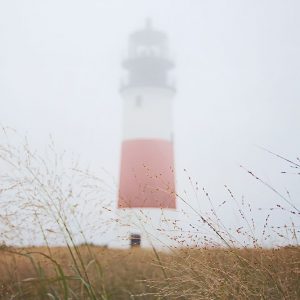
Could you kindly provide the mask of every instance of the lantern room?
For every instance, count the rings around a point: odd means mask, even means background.
[[[126,84],[122,88],[141,86],[154,86],[172,88],[168,76],[168,71],[174,67],[173,62],[169,59],[167,43],[167,37],[163,32],[153,29],[150,20],[147,20],[145,28],[132,34],[130,37],[129,43],[128,56],[123,63],[124,68],[128,71],[128,79]]]

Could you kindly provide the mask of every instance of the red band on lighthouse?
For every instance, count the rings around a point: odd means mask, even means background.
[[[140,139],[138,140],[128,140],[123,142],[122,147],[122,154],[119,195],[118,208],[167,208],[176,209],[176,201],[174,175],[174,167],[173,142],[159,139]]]

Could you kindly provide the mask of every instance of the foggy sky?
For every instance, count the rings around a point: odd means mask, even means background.
[[[244,165],[281,191],[290,190],[294,204],[300,204],[299,176],[279,174],[288,169],[288,165],[258,147],[263,147],[292,159],[299,157],[300,141],[300,33],[300,1],[196,1],[157,0],[95,1],[20,1],[0,1],[0,124],[14,128],[20,133],[26,135],[34,146],[42,148],[48,142],[50,133],[59,148],[79,156],[84,164],[89,165],[97,174],[103,166],[117,182],[119,174],[122,114],[122,99],[119,93],[120,82],[124,75],[121,65],[122,59],[126,56],[129,34],[144,26],[145,19],[151,17],[154,27],[163,31],[168,35],[172,58],[176,65],[172,76],[176,79],[177,94],[174,101],[174,131],[178,191],[190,189],[188,176],[207,189],[216,203],[220,203],[227,195],[223,188],[226,183],[240,198],[243,194],[255,207],[269,207],[277,203],[276,196],[253,180],[239,165]],[[225,210],[224,218],[231,218],[230,213]],[[199,205],[191,195],[190,202]]]

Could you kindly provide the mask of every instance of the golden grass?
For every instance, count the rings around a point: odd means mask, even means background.
[[[79,277],[70,254],[70,250],[66,248],[52,248],[38,247],[22,249],[2,248],[0,256],[0,299],[300,299],[300,247],[288,247],[277,249],[190,249],[186,248],[172,252],[158,252],[159,259],[153,251],[140,249],[124,250],[109,249],[93,246],[81,246],[77,247],[84,262],[84,267],[93,290],[94,296],[88,293],[83,282]],[[62,273],[57,272],[57,265],[61,267]],[[46,258],[43,254],[49,255],[52,259]]]
[[[51,143],[45,159],[29,147],[27,141],[19,146],[13,146],[8,139],[0,145],[0,191],[1,195],[0,208],[1,243],[28,244],[28,239],[34,243],[44,243],[45,247],[17,248],[0,245],[0,300],[16,299],[23,300],[32,299],[77,300],[140,299],[270,299],[300,299],[300,267],[299,226],[295,222],[300,214],[300,209],[291,201],[290,194],[286,196],[253,173],[247,170],[252,177],[271,191],[281,201],[266,211],[265,223],[256,229],[255,221],[252,217],[252,209],[250,204],[238,199],[229,188],[225,186],[230,198],[236,205],[240,221],[239,227],[231,230],[225,226],[216,211],[209,195],[203,187],[204,198],[212,205],[209,213],[201,212],[192,207],[187,199],[179,195],[177,197],[197,219],[197,224],[189,224],[193,231],[185,233],[175,221],[170,220],[179,235],[173,238],[178,243],[177,248],[164,252],[153,249],[149,250],[141,249],[122,250],[102,248],[87,244],[95,231],[98,236],[116,222],[115,215],[103,217],[110,209],[114,189],[88,171],[80,170],[76,161],[72,161],[66,168],[63,155],[57,155]],[[271,224],[269,218],[274,209],[279,210],[286,220],[288,216],[292,224]],[[260,245],[270,245],[269,241],[276,235],[285,241],[279,245],[298,245],[274,249],[264,249]],[[182,235],[186,234],[187,242],[203,246],[196,248],[180,248]],[[300,170],[299,157],[294,162],[277,155],[275,156],[288,163],[295,170]],[[62,243],[65,247],[46,247],[53,244],[54,240],[58,243]],[[198,185],[190,180],[197,197]],[[224,198],[218,207],[228,203]],[[243,248],[236,249],[236,245],[248,245]],[[185,212],[189,220],[193,218],[189,213]],[[3,128],[5,137],[8,129]],[[97,220],[97,224],[93,224],[93,220]],[[204,245],[212,245],[206,249]],[[77,245],[83,242],[84,246]]]

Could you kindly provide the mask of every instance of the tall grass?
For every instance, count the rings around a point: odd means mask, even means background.
[[[229,228],[218,214],[218,209],[226,204],[227,199],[216,205],[207,191],[189,178],[195,196],[200,191],[210,204],[210,209],[207,213],[192,206],[186,194],[176,196],[185,208],[181,213],[187,222],[169,221],[173,227],[172,231],[163,232],[158,228],[157,234],[167,236],[175,242],[172,246],[166,249],[141,249],[119,250],[93,245],[91,233],[100,236],[116,223],[113,215],[106,214],[112,211],[112,196],[115,188],[95,176],[87,170],[80,169],[78,160],[69,160],[62,154],[57,154],[52,141],[43,156],[32,149],[26,139],[21,143],[16,143],[10,129],[4,128],[0,148],[0,228],[1,232],[0,265],[0,299],[300,299],[300,249],[298,241],[299,229],[293,220],[299,218],[299,210],[289,197],[281,193],[250,170],[244,169],[251,177],[271,191],[280,201],[267,212],[263,226],[258,226],[251,214],[252,208],[250,204],[238,199],[229,187],[224,186],[228,196],[236,206],[236,212],[241,221],[237,228]],[[290,224],[276,227],[270,223],[270,216],[275,208],[291,217]],[[285,246],[269,248],[263,247],[265,241],[271,237],[271,233],[285,239]],[[300,168],[299,159],[293,161],[273,153],[269,153],[291,165],[297,177]]]

